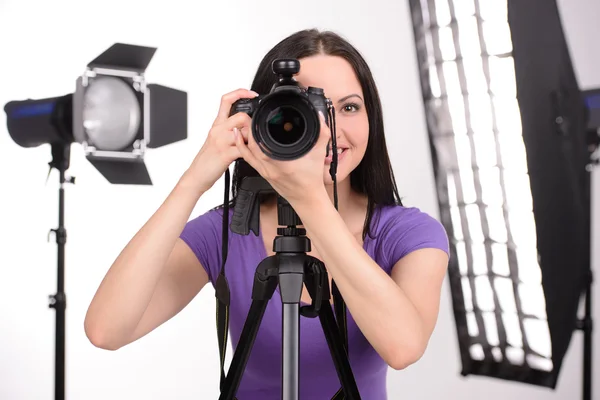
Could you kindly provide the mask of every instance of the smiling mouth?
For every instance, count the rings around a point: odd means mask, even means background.
[[[337,147],[337,154],[339,155],[343,153],[343,152],[347,150],[347,148],[343,148]],[[328,156],[331,156],[332,152],[332,147],[328,148],[328,153],[327,151]]]
[[[339,148],[338,146],[337,151],[337,155],[338,163],[340,162],[345,155],[345,154],[348,149],[346,148]],[[329,147],[328,154],[325,158],[325,162],[328,164],[333,162],[333,155],[331,149]]]

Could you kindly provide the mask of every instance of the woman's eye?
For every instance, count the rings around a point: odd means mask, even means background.
[[[345,104],[343,108],[344,112],[356,112],[359,108],[359,106],[355,104]]]

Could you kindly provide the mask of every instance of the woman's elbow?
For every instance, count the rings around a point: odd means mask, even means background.
[[[408,356],[405,354],[399,355],[392,358],[388,361],[388,365],[395,370],[402,370],[410,366],[418,361],[421,357],[421,355],[415,356]]]
[[[113,351],[118,350],[121,346],[116,343],[112,340],[110,340],[110,335],[107,334],[106,329],[103,329],[101,325],[93,322],[90,318],[86,317],[84,324],[84,331],[88,339],[92,345],[100,349]]]
[[[86,329],[86,335],[91,344],[95,347],[104,350],[114,351],[118,350],[121,346],[117,345],[117,344],[105,339],[105,337],[100,333],[88,331]]]
[[[400,346],[396,346],[388,353],[389,355],[386,360],[389,366],[395,370],[402,370],[414,364],[420,360],[424,354],[427,344],[417,340],[409,345]]]

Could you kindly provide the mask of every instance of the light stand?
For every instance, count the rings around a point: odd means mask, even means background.
[[[65,327],[66,295],[64,289],[65,246],[67,238],[67,234],[64,224],[64,187],[66,183],[74,183],[74,177],[66,177],[66,171],[68,170],[70,162],[70,144],[57,143],[59,144],[51,144],[52,160],[49,164],[50,168],[58,169],[60,178],[59,199],[58,229],[51,229],[50,233],[54,233],[55,239],[58,247],[57,252],[57,293],[49,296],[49,308],[54,308],[56,312],[55,339],[55,400],[63,400],[65,397]]]
[[[145,73],[157,49],[152,47],[115,43],[88,64],[83,75],[77,78],[74,93],[41,99],[12,100],[4,105],[8,133],[15,143],[24,148],[32,148],[47,144],[51,144],[52,160],[49,164],[50,168],[58,170],[60,177],[59,200],[59,227],[51,230],[58,246],[57,292],[49,297],[49,307],[56,310],[55,367],[55,400],[65,399],[65,321],[66,299],[64,288],[65,245],[67,238],[64,222],[64,187],[66,183],[74,183],[74,179],[65,175],[69,167],[71,144],[77,143],[82,146],[87,160],[112,184],[129,185],[153,185],[145,161],[145,155],[148,149],[160,148],[187,138],[187,92],[148,82]]]
[[[283,305],[282,338],[282,400],[299,400],[299,341],[300,315],[313,318],[318,316],[342,387],[333,398],[351,400],[359,400],[360,396],[349,362],[342,335],[338,329],[334,315],[329,303],[330,296],[328,275],[324,264],[318,259],[305,254],[311,250],[311,243],[304,229],[296,227],[302,223],[291,205],[281,196],[277,195],[278,209],[278,224],[285,227],[279,227],[273,243],[275,255],[265,258],[256,269],[252,293],[252,302],[220,396],[218,400],[234,400],[267,305],[278,285]],[[240,193],[231,230],[248,234],[247,220],[255,227],[258,223],[257,194],[269,186],[263,178],[244,178],[241,186]],[[300,307],[303,284],[305,284],[312,299],[311,305]],[[221,288],[226,285],[225,276],[221,273],[217,281],[217,297]]]
[[[578,329],[583,330],[583,400],[592,400],[592,334],[593,330],[592,323],[591,300],[593,277],[592,269],[590,269],[589,278],[584,296],[585,296],[584,317],[578,321]]]
[[[578,321],[577,328],[583,332],[583,363],[582,396],[583,400],[592,400],[592,362],[593,358],[592,347],[593,326],[592,309],[592,299],[593,269],[590,261],[589,268],[589,273],[584,294],[584,316]],[[586,187],[588,191],[586,198],[590,200],[588,206],[591,212],[591,190],[592,186],[591,173],[594,167],[598,166],[600,160],[593,156],[600,146],[600,128],[595,126],[593,122],[588,128],[587,133],[587,139],[589,154],[590,155],[586,179]],[[593,94],[597,91],[589,91]]]

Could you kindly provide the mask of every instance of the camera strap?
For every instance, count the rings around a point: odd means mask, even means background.
[[[230,180],[230,172],[228,168],[225,172],[225,178],[224,199],[223,206],[224,210],[222,232],[222,262],[220,272],[217,278],[215,286],[216,308],[216,318],[220,363],[220,389],[222,393],[225,389],[225,356],[228,339],[229,323],[230,291],[225,272],[225,267],[228,251],[229,204]],[[347,312],[347,307],[337,286],[332,279],[332,293],[336,322],[342,338],[344,348],[348,355]],[[334,186],[334,205],[336,209],[338,208],[336,175],[337,161],[335,119],[335,112],[332,107],[330,114],[332,125],[332,139],[333,161],[330,167],[330,173],[332,177]],[[330,400],[344,400],[345,396],[341,387]]]
[[[334,280],[332,278],[332,294],[336,319],[346,353],[348,353],[347,313],[346,305]],[[335,112],[335,107],[331,106],[329,113],[329,119],[331,122],[331,140],[332,160],[329,171],[332,179],[334,191],[334,206],[337,211],[338,207],[337,178],[338,153],[337,155],[337,138]],[[329,144],[327,148],[329,150]]]
[[[224,391],[225,378],[226,378],[224,369],[226,349],[228,339],[229,321],[230,292],[225,273],[225,264],[227,259],[228,247],[229,205],[230,175],[229,168],[225,173],[225,191],[222,238],[222,263],[219,275],[215,284],[216,308],[216,316],[218,343],[220,356],[220,391]]]

